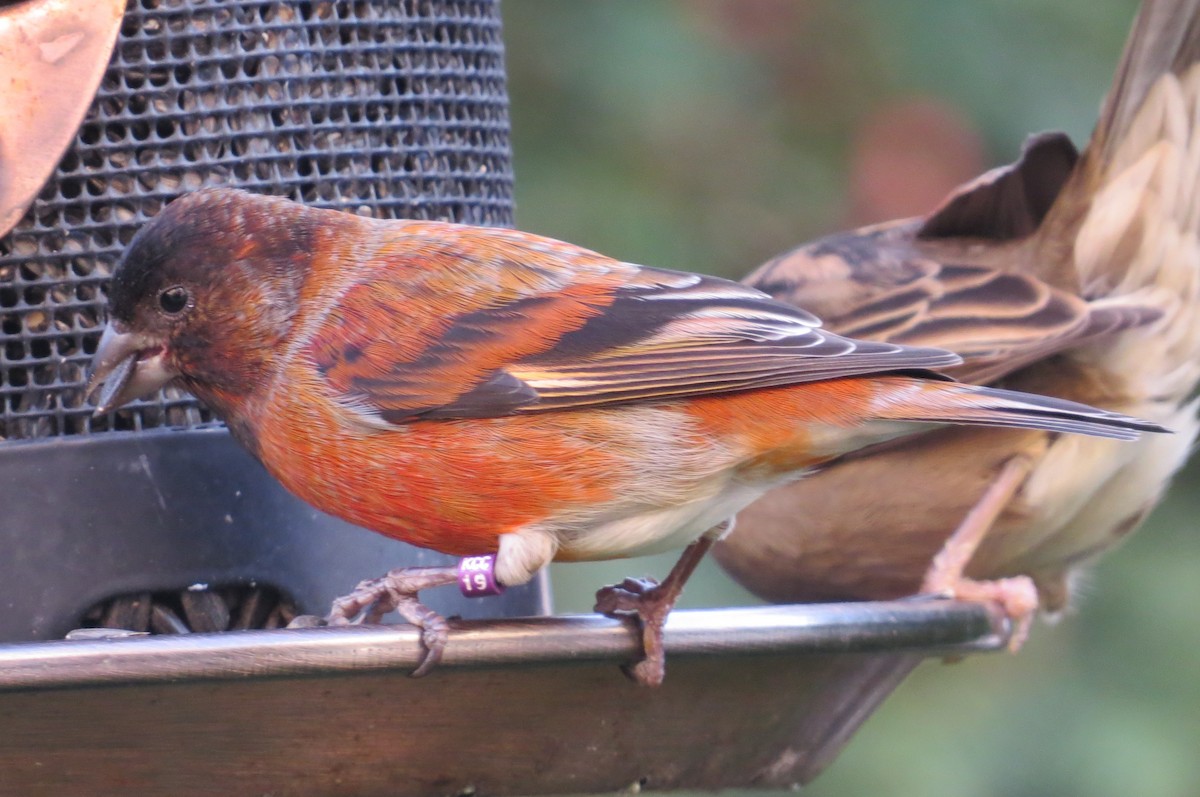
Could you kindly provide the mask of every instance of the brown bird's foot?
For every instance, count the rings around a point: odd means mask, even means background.
[[[1010,578],[987,581],[975,581],[965,578],[953,587],[951,596],[955,599],[982,603],[992,608],[1009,623],[1008,651],[1015,653],[1021,649],[1027,639],[1039,606],[1038,592],[1032,579],[1024,575]]]
[[[1018,456],[1008,460],[995,479],[935,557],[923,580],[920,592],[987,604],[1003,615],[1011,624],[1008,649],[1016,653],[1024,643],[1038,609],[1038,592],[1031,578],[1023,576],[994,580],[978,581],[967,578],[964,572],[988,532],[1029,474],[1032,464],[1027,457]]]
[[[380,578],[362,582],[349,594],[334,600],[329,615],[325,620],[326,625],[342,625],[381,622],[384,615],[396,610],[404,620],[420,629],[424,654],[411,675],[416,678],[425,675],[441,660],[448,636],[448,628],[445,618],[419,601],[418,593],[422,590],[458,582],[458,569],[454,567],[414,567],[393,570]]]
[[[643,686],[660,686],[665,678],[665,651],[663,641],[663,631],[666,619],[682,592],[684,585],[706,553],[720,536],[725,527],[724,524],[687,547],[665,580],[660,584],[651,579],[627,578],[619,584],[601,588],[596,595],[595,612],[618,619],[629,617],[636,618],[641,634],[643,658],[631,664],[624,665],[622,669],[631,679]]]

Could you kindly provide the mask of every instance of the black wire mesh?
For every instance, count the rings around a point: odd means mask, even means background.
[[[211,184],[225,184],[378,217],[410,217],[507,226],[512,224],[512,188],[508,115],[499,11],[493,0],[372,0],[368,2],[266,2],[262,0],[131,0],[110,66],[78,137],[20,224],[0,242],[0,440],[165,426],[192,427],[213,423],[211,415],[186,394],[174,389],[105,418],[92,419],[82,388],[103,320],[103,291],[112,263],[139,226],[177,194]]]

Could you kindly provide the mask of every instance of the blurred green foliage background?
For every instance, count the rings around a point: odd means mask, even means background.
[[[954,184],[1014,157],[1028,132],[1064,128],[1081,144],[1090,130],[1136,8],[1132,0],[860,0],[851,4],[834,0],[504,0],[521,228],[566,239],[630,261],[739,277],[762,260],[801,241],[839,228],[926,211]],[[1134,539],[1094,568],[1077,611],[1055,626],[1039,625],[1021,655],[978,656],[955,666],[927,663],[899,689],[809,792],[813,795],[1139,797],[1200,796],[1200,535],[1195,527],[1200,505],[1193,488],[1200,474],[1195,466],[1179,478],[1168,501]],[[665,574],[674,558],[667,556],[642,561],[560,566],[553,575],[559,610],[587,611],[595,588],[626,575]],[[730,605],[754,601],[709,562],[689,586],[684,606]]]

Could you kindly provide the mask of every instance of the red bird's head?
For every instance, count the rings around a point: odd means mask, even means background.
[[[243,192],[226,189],[210,189],[184,196],[172,203],[137,233],[115,268],[109,290],[109,319],[94,360],[92,386],[105,383],[96,404],[100,413],[149,394],[175,378],[217,410],[252,394],[263,381],[279,343],[288,334],[311,258],[317,228],[310,218],[316,214],[286,200],[262,197],[248,203]]]

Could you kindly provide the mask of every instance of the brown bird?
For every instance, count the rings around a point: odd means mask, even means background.
[[[955,191],[931,214],[834,235],[785,253],[754,271],[744,282],[820,315],[831,329],[847,336],[950,349],[965,359],[949,373],[964,380],[1053,395],[1151,419],[1177,432],[1127,445],[1044,432],[949,428],[863,450],[770,494],[740,513],[737,531],[718,546],[717,557],[730,573],[758,595],[775,601],[889,599],[923,590],[996,604],[1017,624],[1013,640],[1018,647],[1038,606],[1053,613],[1068,605],[1073,575],[1086,563],[1118,543],[1145,519],[1189,454],[1199,428],[1192,394],[1200,377],[1200,69],[1200,1],[1148,0],[1139,13],[1092,139],[1080,156],[1062,133],[1031,137],[1017,163],[988,173]]]

